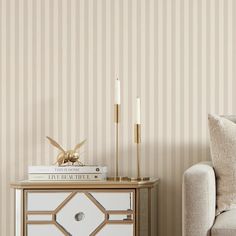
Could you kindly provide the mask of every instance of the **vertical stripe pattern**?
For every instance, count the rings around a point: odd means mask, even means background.
[[[142,174],[160,177],[161,181],[159,190],[158,223],[159,236],[181,236],[181,181],[184,170],[193,164],[209,158],[207,116],[209,112],[221,114],[232,114],[236,112],[236,108],[233,104],[236,85],[235,47],[236,33],[235,22],[236,3],[232,0],[48,0],[0,0],[0,210],[0,236],[13,236],[13,193],[9,186],[10,182],[26,178],[28,165],[34,164],[46,165],[53,162],[57,153],[46,141],[45,136],[51,136],[60,142],[67,149],[86,138],[87,143],[81,159],[87,164],[106,164],[109,168],[109,174],[113,175],[115,170],[113,109],[114,97],[114,82],[117,76],[121,81],[120,171],[121,175],[135,175],[136,171],[135,146],[133,142],[133,127],[135,119],[135,96],[141,96],[142,144]]]

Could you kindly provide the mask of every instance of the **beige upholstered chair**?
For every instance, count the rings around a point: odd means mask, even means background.
[[[216,186],[215,175],[214,170],[210,162],[205,162],[194,165],[185,171],[183,176],[182,197],[183,209],[182,213],[183,231],[183,236],[236,236],[236,209],[221,213],[219,216],[215,217],[216,201]],[[236,123],[236,116],[229,116],[225,118],[227,118],[231,120]]]

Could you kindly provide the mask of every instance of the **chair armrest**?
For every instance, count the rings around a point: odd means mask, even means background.
[[[205,162],[194,165],[185,171],[183,176],[182,195],[182,216],[183,236],[210,236],[210,230],[214,222],[215,217],[216,201],[216,190],[215,175],[214,170],[210,162],[208,163]]]

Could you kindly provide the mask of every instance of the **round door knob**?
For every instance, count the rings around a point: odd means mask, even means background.
[[[76,221],[81,221],[85,218],[85,214],[82,212],[80,212],[76,214],[75,215],[74,217]]]

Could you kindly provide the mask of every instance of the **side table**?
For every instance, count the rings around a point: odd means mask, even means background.
[[[157,236],[157,190],[159,179],[155,178],[145,181],[108,181],[76,182],[44,182],[22,181],[10,184],[15,190],[15,236],[81,236],[121,236]]]

